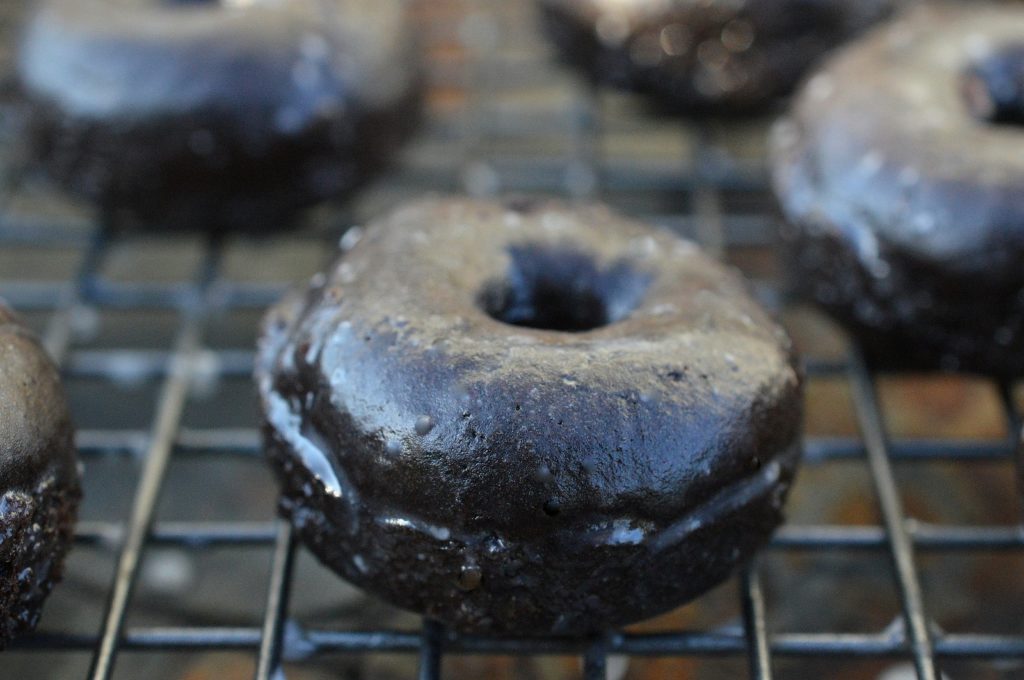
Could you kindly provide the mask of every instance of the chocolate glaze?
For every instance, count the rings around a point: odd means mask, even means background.
[[[368,227],[358,244],[304,292],[291,295],[267,316],[259,346],[257,376],[265,420],[265,449],[282,484],[281,508],[315,555],[349,580],[394,603],[467,630],[519,634],[576,634],[631,622],[670,609],[721,581],[766,540],[780,520],[780,508],[797,462],[802,384],[788,338],[750,298],[740,277],[708,259],[689,241],[616,216],[603,207],[570,208],[557,202],[488,202],[429,199],[407,205]]]
[[[260,230],[285,227],[300,209],[325,199],[341,197],[363,183],[389,158],[417,122],[421,100],[421,74],[413,31],[398,0],[367,3],[360,0],[260,0],[243,6],[229,1],[121,0],[46,0],[27,24],[19,54],[18,77],[33,114],[27,137],[29,153],[57,183],[101,205],[120,223],[142,222],[155,227]]]
[[[743,2],[712,0],[705,2],[670,0],[540,0],[546,27],[564,57],[597,80],[655,95],[670,108],[692,113],[751,113],[768,109],[777,98],[789,93],[812,65],[835,46],[891,14],[899,0],[749,0]]]
[[[61,577],[64,557],[70,545],[80,492],[71,423],[57,371],[35,339],[0,302],[0,649],[16,636],[34,629],[40,615],[44,599]]]
[[[900,368],[954,368],[1012,377],[1024,372],[1024,193],[1024,116],[1024,80],[1024,7],[974,4],[923,6],[845,50],[805,84],[789,116],[776,127],[772,139],[775,189],[793,229],[788,233],[797,288],[844,322],[864,343],[870,360],[882,366]]]

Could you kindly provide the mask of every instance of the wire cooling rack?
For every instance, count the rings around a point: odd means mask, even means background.
[[[697,677],[785,677],[941,677],[1024,677],[1024,532],[1020,520],[1020,411],[1012,385],[967,385],[967,398],[945,379],[926,379],[902,395],[926,400],[936,390],[951,397],[943,418],[968,423],[969,437],[930,433],[895,436],[889,430],[906,407],[888,399],[854,347],[821,353],[816,338],[805,342],[811,411],[851,411],[849,431],[810,431],[804,469],[789,510],[803,519],[786,525],[756,562],[718,592],[691,605],[661,628],[634,628],[589,639],[494,639],[454,634],[429,621],[413,627],[379,627],[357,617],[307,618],[290,596],[305,583],[295,564],[306,556],[287,525],[273,518],[273,493],[253,494],[248,481],[262,465],[249,381],[255,318],[288,287],[328,261],[343,230],[399,199],[432,190],[488,195],[515,190],[598,199],[691,237],[750,274],[765,302],[787,317],[794,311],[780,292],[773,246],[778,223],[767,188],[760,123],[685,123],[659,116],[631,97],[593,89],[553,62],[528,3],[444,0],[418,6],[431,68],[430,114],[422,134],[393,173],[348,207],[323,211],[301,232],[259,242],[171,235],[111,236],[103,220],[28,183],[8,190],[0,218],[0,293],[36,325],[64,373],[76,414],[89,494],[66,581],[52,595],[39,630],[5,653],[0,676],[69,678],[150,677],[314,678],[307,669],[347,668],[345,677],[398,677],[398,671],[347,665],[353,657],[412,657],[420,679],[455,677],[565,677]],[[178,591],[176,616],[147,618],[146,580],[186,558],[219,551],[230,556],[218,563],[246,583],[249,615],[195,615]],[[823,482],[853,476],[852,468],[865,472],[851,521],[837,521],[828,504],[842,490]],[[177,460],[241,465],[211,486],[173,473]],[[909,477],[946,508],[939,523],[907,511]],[[448,665],[466,659],[576,658],[557,667]],[[986,515],[959,510],[964,487],[985,483],[980,494],[1001,507]],[[974,557],[1004,561],[958,580],[945,564]],[[858,616],[826,616],[845,608],[890,625],[842,629]],[[177,502],[198,509],[196,518],[167,519],[160,508]],[[203,665],[207,654],[230,651],[230,672]],[[826,568],[836,572],[837,588],[814,591]],[[951,633],[942,619],[951,599],[959,602]],[[685,612],[710,609],[709,623],[695,623]],[[973,477],[971,466],[996,466],[995,476]],[[982,416],[973,403],[982,392],[991,408]],[[932,465],[946,466],[946,477],[918,472]],[[979,436],[970,425],[979,419],[992,424]],[[989,624],[1002,613],[1009,625],[996,631]],[[94,577],[91,590],[82,587],[80,571]],[[215,500],[228,518],[204,509]],[[654,658],[676,666],[643,665]]]

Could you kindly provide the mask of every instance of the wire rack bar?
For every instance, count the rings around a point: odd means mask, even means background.
[[[903,609],[903,622],[907,629],[908,640],[919,680],[936,680],[939,676],[935,662],[934,650],[913,555],[913,545],[906,526],[905,515],[891,467],[882,414],[878,404],[873,381],[860,354],[854,351],[851,361],[851,382],[854,393],[855,407],[863,436],[874,488],[882,513]]]
[[[274,523],[246,522],[167,522],[154,525],[149,535],[148,542],[153,545],[178,546],[191,548],[232,547],[246,546],[257,547],[273,545],[278,538],[278,530]],[[124,539],[124,526],[118,522],[80,522],[75,538],[79,544],[117,547]]]
[[[174,442],[176,454],[202,456],[215,454],[225,456],[233,455],[249,457],[261,456],[259,431],[254,428],[216,428],[204,429],[181,427],[178,432]],[[80,455],[87,458],[117,456],[141,456],[145,451],[149,441],[149,432],[141,430],[79,430],[77,440]]]
[[[288,629],[282,653],[288,659],[307,659],[320,655],[381,653],[422,654],[423,631],[345,631]],[[749,652],[747,639],[743,633],[683,631],[663,634],[609,635],[605,654],[635,657],[746,657]],[[259,650],[263,638],[261,627],[195,627],[126,628],[121,641],[122,651]],[[907,652],[905,638],[882,632],[875,634],[784,633],[773,636],[769,646],[772,656],[790,658],[830,657],[839,658],[904,658]],[[461,655],[558,656],[587,653],[589,642],[569,639],[501,639],[461,636],[443,638],[444,653]],[[934,638],[934,653],[937,658],[1013,661],[1024,661],[1024,639],[1014,636],[968,634],[947,634]],[[98,635],[40,632],[19,642],[16,649],[58,652],[96,649]],[[288,642],[294,635],[296,650],[291,649]]]
[[[608,656],[608,640],[603,636],[597,636],[586,647],[583,656],[583,676],[584,680],[606,680],[607,676]]]
[[[76,280],[68,282],[61,293],[56,307],[43,337],[44,346],[51,357],[62,369],[66,368],[68,351],[71,344],[74,312],[84,291],[83,283],[91,278],[98,268],[102,255],[105,239],[98,237],[92,240],[81,262]]]
[[[740,582],[740,596],[742,604],[745,638],[747,642],[747,654],[750,676],[758,680],[769,680],[773,677],[771,659],[771,653],[767,630],[765,602],[758,574],[758,561],[756,560],[742,571]]]
[[[715,181],[717,175],[712,158],[714,148],[712,132],[706,124],[698,124],[697,129],[697,142],[694,146],[692,162],[695,169],[694,175],[696,182],[692,192],[694,207],[695,226],[697,239],[708,253],[719,259],[724,256],[726,244],[719,183]]]
[[[444,629],[438,622],[426,618],[423,623],[423,628],[419,643],[419,660],[417,676],[419,680],[439,680],[441,672],[444,637]]]
[[[182,283],[112,282],[92,279],[89,284],[91,288],[87,295],[89,303],[111,310],[131,311],[148,310],[181,310],[193,303],[191,285]],[[50,311],[60,307],[64,302],[65,289],[62,284],[30,281],[4,281],[4,297],[12,305],[25,312]],[[218,289],[218,295],[224,306],[239,311],[264,309],[278,300],[287,289],[285,284],[264,285],[239,283],[225,285]]]
[[[274,554],[269,582],[264,621],[260,636],[259,652],[255,676],[256,680],[270,680],[283,677],[281,665],[285,624],[287,617],[288,600],[295,553],[295,544],[291,524],[280,520],[277,524]]]
[[[112,675],[128,606],[137,581],[137,573],[173,447],[174,437],[183,413],[192,376],[194,360],[201,347],[201,336],[206,307],[206,296],[215,277],[221,254],[220,242],[212,241],[199,270],[192,298],[194,304],[184,319],[175,347],[175,364],[164,385],[158,404],[151,440],[115,573],[104,617],[101,636],[93,658],[90,673],[91,680],[108,680]]]
[[[1007,427],[1008,437],[1008,448],[1014,461],[1016,480],[1018,504],[1018,515],[1020,526],[1024,530],[1024,428],[1021,417],[1016,407],[1012,384],[1002,381],[998,386],[1000,401]]]
[[[166,377],[174,365],[174,353],[169,351],[116,349],[118,350],[80,350],[71,353],[64,369],[65,375],[72,377],[108,379],[112,376],[123,376],[123,380],[142,382],[149,379]],[[238,350],[204,350],[198,358],[208,361],[208,370],[221,378],[245,378],[251,376],[254,356],[253,352]]]

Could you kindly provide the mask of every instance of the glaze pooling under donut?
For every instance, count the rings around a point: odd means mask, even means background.
[[[352,191],[382,165],[411,130],[418,117],[422,87],[417,43],[402,0],[257,0],[251,3],[226,0],[44,0],[25,27],[18,60],[18,77],[30,108],[29,151],[55,181],[118,215],[157,226],[258,230],[285,226],[302,207]]]
[[[548,32],[567,60],[579,66],[597,80],[653,94],[671,108],[693,113],[748,113],[766,110],[780,97],[789,93],[809,68],[835,46],[890,15],[899,0],[744,0],[713,0],[699,3],[692,0],[540,0]]]
[[[1024,71],[1024,7],[974,3],[924,6],[848,48],[807,81],[788,118],[778,125],[773,135],[774,179],[781,205],[792,226],[793,269],[800,289],[852,329],[862,340],[870,358],[881,365],[908,368],[956,368],[1000,375],[1024,374],[1024,238],[1024,104],[1019,77]]]
[[[527,634],[580,633],[630,622],[665,611],[718,583],[767,539],[775,525],[797,460],[801,381],[787,337],[748,296],[741,278],[708,259],[691,243],[616,216],[602,207],[573,208],[554,202],[492,202],[428,199],[404,207],[368,227],[359,243],[303,294],[292,295],[266,317],[257,366],[268,456],[283,485],[282,509],[316,555],[348,579],[387,600],[467,630]]]
[[[0,649],[15,637],[35,628],[46,596],[61,577],[64,557],[70,546],[80,493],[72,429],[63,393],[56,370],[37,341],[0,301]]]

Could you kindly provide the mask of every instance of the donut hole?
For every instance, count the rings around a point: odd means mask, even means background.
[[[510,264],[505,276],[488,282],[478,296],[478,304],[491,318],[510,325],[562,332],[585,332],[624,320],[641,303],[652,278],[621,259],[602,269],[593,256],[570,246],[557,246],[529,243],[509,248]]]
[[[962,91],[968,108],[976,118],[994,124],[1024,126],[1024,44],[1005,48],[974,64],[967,71],[964,77]]]

